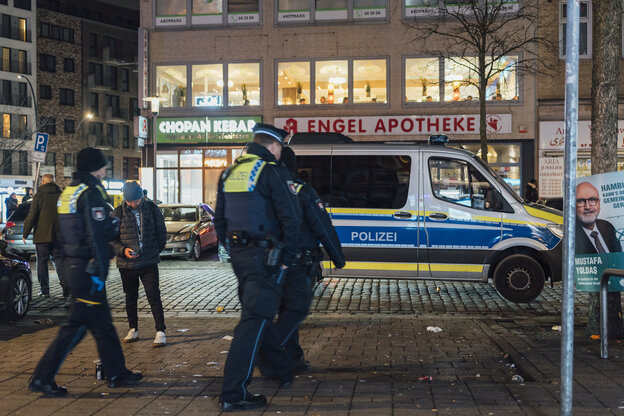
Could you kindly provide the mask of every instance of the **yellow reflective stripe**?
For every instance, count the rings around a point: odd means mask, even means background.
[[[297,184],[296,187],[295,192],[296,190],[297,195],[298,194],[303,186],[303,184]]]
[[[87,304],[96,305],[100,305],[103,303],[99,302],[91,301],[84,299],[80,298],[76,298],[76,302],[77,301]]]
[[[417,211],[408,211],[400,209],[376,209],[354,208],[344,208],[328,207],[327,209],[329,213],[342,214],[365,215],[387,215],[391,216],[397,211],[404,211],[409,212],[415,215],[419,212]]]
[[[528,206],[524,206],[524,207],[528,214],[534,217],[555,222],[557,224],[563,224],[563,216],[551,213],[550,213],[534,208]]]
[[[440,272],[467,272],[482,273],[484,265],[464,264],[439,264],[417,263],[395,263],[373,262],[354,262],[348,261],[343,269],[344,270],[382,270],[405,271],[409,271],[428,270]],[[334,267],[332,261],[321,261],[323,268],[327,268]]]
[[[266,165],[266,162],[258,158],[254,158],[242,162],[235,165],[224,183],[224,192],[251,192],[254,190],[261,172]]]
[[[77,202],[81,194],[89,188],[86,184],[81,184],[77,186],[68,186],[61,194],[57,203],[57,210],[59,214],[71,214],[77,212]]]

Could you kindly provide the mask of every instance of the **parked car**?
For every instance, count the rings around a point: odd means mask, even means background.
[[[24,220],[25,220],[29,212],[31,205],[30,201],[19,205],[8,219],[3,232],[4,238],[8,244],[8,250],[23,255],[35,255],[36,250],[33,240],[34,231],[30,233],[25,243],[22,240]]]
[[[32,299],[32,280],[30,266],[27,260],[9,251],[8,244],[4,241],[0,240],[0,319],[11,320],[21,319],[26,315]]]
[[[176,205],[162,204],[159,206],[166,224],[167,234],[167,242],[165,248],[160,255],[163,257],[187,257],[192,260],[199,260],[202,252],[211,248],[216,247],[218,243],[216,232],[213,221],[214,217],[214,212],[211,207],[205,204],[190,205],[174,204]]]

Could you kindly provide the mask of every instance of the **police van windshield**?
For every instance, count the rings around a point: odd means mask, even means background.
[[[488,171],[491,175],[501,186],[507,190],[510,195],[518,202],[522,203],[524,202],[512,188],[488,165],[481,159],[477,156],[473,156],[477,163]]]

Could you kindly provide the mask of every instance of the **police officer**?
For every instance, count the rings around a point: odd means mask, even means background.
[[[337,269],[345,266],[345,259],[338,236],[325,209],[325,205],[313,187],[300,179],[296,179],[295,183],[302,212],[299,241],[296,264],[288,269],[286,282],[283,291],[283,298],[278,318],[267,330],[267,338],[277,339],[286,356],[284,362],[290,367],[293,374],[300,373],[309,369],[310,365],[304,358],[302,349],[299,344],[298,329],[300,324],[307,316],[313,295],[314,284],[322,278],[320,265],[323,255],[319,247],[320,242]],[[281,161],[295,178],[297,175],[297,165],[294,151],[290,147],[285,147],[282,152]],[[264,377],[275,377],[275,368],[267,368],[264,345],[261,351],[262,364],[260,368]]]
[[[110,215],[110,210],[106,203],[107,195],[100,182],[106,175],[107,160],[100,150],[86,147],[77,153],[77,171],[73,175],[71,184],[64,190],[59,199],[58,206],[61,245],[64,256],[64,271],[71,294],[71,302],[68,322],[62,327],[38,364],[29,382],[29,389],[34,392],[40,392],[49,397],[58,397],[67,394],[67,389],[56,384],[54,379],[67,355],[84,337],[88,329],[96,341],[104,372],[108,379],[110,387],[117,387],[135,385],[142,377],[141,373],[131,371],[126,368],[125,361],[118,336],[113,325],[106,297],[105,283],[108,273],[109,262],[114,254],[112,248],[109,244],[119,229],[117,222]]]
[[[220,401],[223,411],[254,409],[266,405],[266,397],[258,394],[252,394],[247,390],[254,368],[254,361],[262,343],[266,328],[276,314],[280,305],[286,269],[294,263],[298,238],[300,210],[295,191],[295,186],[288,172],[279,162],[284,138],[288,136],[288,132],[260,122],[253,128],[254,138],[245,155],[240,157],[224,173],[219,180],[215,222],[219,241],[225,241],[230,251],[231,263],[238,280],[238,293],[242,308],[240,320],[236,327],[224,369],[224,377]],[[292,376],[280,362],[283,355],[276,340],[267,339],[265,343],[266,357],[273,367],[285,370],[275,375],[287,382]]]

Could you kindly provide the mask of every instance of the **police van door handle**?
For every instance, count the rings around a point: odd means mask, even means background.
[[[442,213],[431,213],[428,217],[434,220],[445,220],[449,217],[446,214]]]
[[[393,214],[394,218],[400,219],[404,219],[411,218],[412,214],[410,212],[404,211],[398,211]]]

